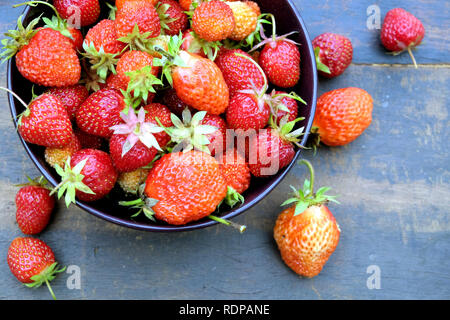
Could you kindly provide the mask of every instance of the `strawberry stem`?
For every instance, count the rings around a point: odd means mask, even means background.
[[[414,56],[411,49],[411,46],[408,46],[407,50],[413,62],[415,68],[417,69],[418,67]]]
[[[57,300],[55,295],[48,280],[46,278],[45,282],[47,286],[47,287],[49,290],[51,295],[54,300]]]
[[[60,16],[58,12],[54,6],[47,2],[43,1],[28,1],[26,2],[14,5],[13,4],[13,8],[16,8],[20,6],[27,5],[35,7],[37,7],[38,4],[43,4],[49,6],[54,12],[58,20],[63,20]]]
[[[210,216],[206,216],[212,220],[216,221],[223,224],[234,228],[238,230],[239,230],[240,233],[243,233],[246,229],[247,228],[245,225],[241,225],[233,222],[226,219],[221,218],[213,215],[208,215]]]
[[[309,194],[312,195],[314,191],[314,182],[315,174],[314,169],[312,165],[308,160],[304,159],[303,159],[298,162],[299,165],[303,164],[306,165],[309,171],[310,175],[310,187]]]
[[[4,87],[1,87],[0,85],[0,89],[6,91],[11,94],[26,108],[28,108],[28,104],[27,104],[15,93],[9,89]]]

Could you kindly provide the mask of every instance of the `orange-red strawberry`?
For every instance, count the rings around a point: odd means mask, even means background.
[[[31,22],[24,28],[21,21],[22,16],[18,18],[18,29],[9,31],[6,35],[11,38],[4,41],[4,50],[1,55],[6,60],[16,55],[16,65],[20,73],[28,80],[36,84],[44,86],[55,87],[74,85],[79,81],[81,73],[81,66],[76,52],[70,39],[59,32],[50,28],[41,28],[37,30],[33,30],[34,26],[39,22],[39,17]]]
[[[346,88],[333,90],[324,94],[318,99],[315,117],[313,122],[314,132],[319,133],[320,141],[329,146],[338,146],[347,144],[351,142],[361,135],[364,130],[369,126],[372,120],[373,100],[369,93],[362,89],[350,87]]]
[[[251,175],[250,170],[243,156],[234,148],[230,148],[222,155],[217,158],[220,170],[225,179],[227,186],[227,195],[224,201],[231,207],[234,207],[238,202],[244,203],[244,198],[241,194],[248,189],[251,181]]]
[[[177,225],[181,225],[204,218],[214,212],[219,204],[225,198],[227,191],[226,183],[220,171],[218,162],[212,157],[204,152],[194,151],[180,152],[167,154],[157,161],[151,170],[145,184],[145,195],[155,203],[151,208],[156,218],[165,221],[170,224]]]
[[[121,123],[120,112],[124,110],[126,107],[123,97],[120,93],[113,89],[102,89],[90,95],[79,108],[76,115],[76,121],[79,128],[87,133],[101,137],[108,138],[113,134],[110,128],[114,125]]]
[[[254,5],[250,5],[246,2],[240,1],[229,1],[225,3],[229,5],[233,12],[235,23],[235,27],[229,38],[233,40],[240,41],[244,40],[256,30],[258,25],[258,13],[255,9]]]
[[[215,115],[206,114],[204,118],[200,121],[200,125],[209,125],[218,129],[212,133],[205,135],[209,141],[208,148],[212,156],[218,153],[220,154],[226,150],[227,144],[227,139],[226,134],[227,126],[225,121],[221,116]]]
[[[20,229],[24,234],[31,235],[38,234],[47,226],[53,210],[54,209],[55,201],[54,197],[50,196],[50,190],[44,186],[48,182],[42,177],[39,179],[32,180],[28,178],[29,182],[22,187],[21,188],[16,195],[15,199],[16,207],[16,220]]]
[[[61,269],[57,268],[57,263],[53,251],[46,243],[41,240],[29,237],[20,237],[14,239],[10,245],[7,255],[7,263],[13,275],[21,282],[30,287],[38,287],[45,283],[47,286],[53,298],[56,299],[54,294],[50,286],[49,282],[55,278],[56,274],[64,271],[65,267]]]
[[[52,88],[47,91],[47,93],[55,96],[59,98],[66,109],[69,116],[71,120],[75,120],[76,113],[81,104],[89,97],[89,93],[85,86],[77,84],[77,85],[56,88]]]
[[[99,17],[100,13],[100,4],[98,0],[54,0],[54,5],[62,18],[66,19],[77,28],[90,25],[96,22]],[[77,26],[78,22],[80,24]]]
[[[66,109],[58,97],[48,94],[43,94],[32,101],[26,109],[20,116],[18,122],[18,130],[23,139],[28,142],[48,147],[63,147],[67,145],[72,138],[72,125]]]
[[[323,33],[314,39],[312,43],[314,48],[318,70],[319,74],[327,78],[332,78],[341,75],[348,67],[351,64],[353,55],[353,49],[351,41],[347,37],[333,33]]]
[[[76,134],[73,132],[71,141],[65,146],[61,148],[50,147],[46,147],[44,154],[45,160],[50,166],[54,167],[57,165],[63,167],[66,160],[70,157],[76,152],[82,148],[81,144]]]
[[[135,0],[133,1],[126,1],[116,15],[116,21],[115,19],[117,34],[119,38],[126,37],[133,32],[136,25],[138,29],[138,33],[142,35],[145,34],[145,38],[153,38],[159,36],[161,32],[161,26],[159,17],[154,6],[147,1],[139,0]]]
[[[239,49],[227,50],[229,49],[222,49],[219,53],[215,62],[221,71],[230,91],[230,97],[238,90],[251,89],[254,87],[258,88],[262,88],[265,82],[264,77],[256,65],[244,57],[240,56],[241,55],[248,57],[251,56]]]
[[[160,0],[156,7],[160,20],[163,33],[167,35],[176,35],[186,30],[188,26],[188,18],[186,14],[181,7],[177,1],[173,0]]]
[[[199,37],[203,39],[211,42],[224,40],[231,36],[236,26],[233,12],[227,3],[217,0],[210,1],[201,3],[194,11],[192,19],[192,28]]]
[[[294,204],[282,212],[277,219],[274,229],[274,237],[280,251],[282,259],[293,271],[302,276],[309,277],[317,276],[322,270],[325,264],[338,245],[340,234],[340,229],[334,217],[325,204],[329,201],[337,202],[334,196],[329,196],[325,194],[330,188],[324,187],[319,189],[314,194],[314,173],[311,164],[304,159],[300,162],[307,164],[310,169],[311,175],[311,182],[306,179],[303,190],[296,190],[294,197],[285,201],[282,205]]]
[[[418,68],[416,62],[411,50],[421,43],[425,35],[425,30],[420,20],[410,13],[401,8],[396,8],[391,10],[386,14],[381,31],[381,41],[383,45],[387,50],[391,51],[396,55],[406,51],[408,51],[416,68]]]
[[[77,152],[68,160],[63,168],[56,166],[56,171],[61,177],[61,183],[53,189],[52,193],[57,192],[60,199],[65,192],[65,202],[67,206],[75,202],[75,197],[79,200],[89,202],[98,200],[104,197],[111,191],[115,184],[118,176],[110,157],[106,152],[93,149],[82,149]]]
[[[180,6],[184,9],[182,10],[189,11],[191,8],[192,0],[179,0],[179,2]]]
[[[153,84],[162,84],[156,77],[159,73],[161,67],[154,66],[154,57],[148,53],[142,51],[133,50],[125,52],[118,62],[116,70],[121,83],[121,87],[129,88],[131,92],[140,92],[134,97],[142,97],[146,102],[149,93],[154,93]]]
[[[214,62],[206,58],[179,49],[182,43],[182,38],[174,35],[169,43],[168,52],[164,52],[165,58],[158,63],[163,66],[163,73],[176,91],[179,98],[185,103],[198,110],[206,111],[211,114],[219,115],[225,111],[229,103],[229,91],[226,83],[220,70]]]
[[[136,0],[116,0],[115,2],[117,9],[117,10],[121,10],[125,2],[134,1],[138,1]],[[159,1],[160,0],[143,0],[154,6],[156,6]]]
[[[88,30],[84,41],[88,46],[92,43],[98,52],[102,47],[105,53],[117,54],[121,53],[125,46],[123,42],[117,40],[118,38],[115,23],[114,21],[107,19],[103,19],[94,26]]]

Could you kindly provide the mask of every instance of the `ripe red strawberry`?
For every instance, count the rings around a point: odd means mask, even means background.
[[[202,2],[194,11],[192,19],[192,28],[199,37],[203,39],[211,42],[224,40],[231,36],[236,26],[233,13],[229,5],[224,2],[217,0],[213,0],[208,2]]]
[[[138,29],[138,34],[143,35],[145,34],[144,39],[149,38],[153,38],[159,36],[161,32],[161,26],[159,17],[154,6],[149,2],[141,0],[136,0],[134,1],[126,1],[116,15],[116,21],[115,19],[117,34],[119,38],[126,37],[130,34],[132,34],[136,25]]]
[[[212,156],[218,153],[222,153],[226,150],[227,144],[227,139],[226,135],[227,125],[224,119],[217,115],[206,114],[204,118],[200,121],[200,125],[209,125],[218,129],[212,133],[205,135],[209,141],[208,148]]]
[[[270,115],[270,107],[263,98],[259,98],[257,94],[236,92],[231,98],[229,106],[226,111],[226,120],[229,128],[234,129],[240,129],[244,130],[253,129],[257,130],[266,127],[269,121]]]
[[[74,24],[76,28],[78,28],[90,25],[94,23],[98,20],[100,13],[100,5],[98,0],[54,0],[54,5],[57,10],[62,18],[67,19],[70,23]],[[80,25],[76,25],[78,22]]]
[[[81,129],[75,128],[74,132],[77,137],[82,149],[100,149],[102,145],[103,139],[100,137],[86,133],[86,132],[79,130]]]
[[[162,150],[154,134],[161,133],[164,129],[152,122],[147,121],[145,108],[141,108],[136,116],[134,109],[128,110],[128,114],[121,113],[124,123],[111,127],[114,132],[109,143],[111,157],[115,167],[120,172],[130,172],[147,165],[154,159],[158,152]]]
[[[311,164],[305,160],[300,161],[310,167],[311,178],[311,182],[306,179],[303,190],[295,191],[294,197],[285,201],[282,205],[293,204],[292,206],[282,212],[277,219],[274,229],[274,237],[280,251],[282,259],[293,271],[302,276],[311,278],[318,275],[331,255],[335,250],[338,244],[340,236],[340,229],[334,217],[325,204],[329,201],[337,202],[334,196],[329,196],[324,194],[331,188],[326,187],[322,187],[315,194],[313,189],[314,173]]]
[[[313,133],[319,134],[320,141],[329,146],[338,146],[347,144],[351,142],[361,135],[364,130],[369,126],[372,120],[373,100],[369,93],[362,89],[358,88],[344,88],[330,91],[324,94],[318,99],[317,104],[316,112],[313,124]]]
[[[179,3],[183,10],[187,11],[191,10],[191,8],[192,0],[179,0]]]
[[[50,247],[46,243],[41,240],[29,237],[20,237],[13,240],[8,250],[7,257],[7,263],[13,275],[21,282],[30,287],[38,287],[45,283],[54,299],[56,298],[50,286],[49,282],[55,278],[56,274],[64,271],[65,267],[61,269],[57,268],[57,263],[55,260],[54,254]]]
[[[234,148],[229,148],[224,154],[217,157],[217,162],[218,160],[220,170],[225,179],[228,188],[226,197],[224,201],[231,207],[234,207],[238,202],[244,203],[244,198],[241,194],[248,189],[251,181],[251,175],[250,170],[243,156]]]
[[[120,123],[121,123],[120,112],[126,108],[126,106],[122,95],[114,89],[102,89],[90,95],[79,108],[76,115],[76,121],[79,128],[87,133],[101,137],[108,138],[114,133],[109,128]]]
[[[408,51],[416,68],[417,68],[417,64],[411,50],[421,43],[425,35],[425,30],[420,20],[410,13],[401,8],[396,8],[391,10],[386,14],[381,31],[381,41],[384,47],[395,55],[399,54],[405,51]]]
[[[19,16],[18,25],[18,30],[11,30],[7,34],[11,39],[4,41],[4,50],[1,55],[6,60],[16,55],[16,66],[23,77],[32,82],[39,85],[51,87],[58,87],[72,85],[76,84],[80,80],[81,68],[80,63],[72,42],[58,31],[48,28],[33,29],[39,21],[39,17],[31,22],[24,28]]]
[[[161,23],[162,32],[167,35],[173,36],[178,34],[186,30],[188,26],[188,18],[184,11],[178,2],[174,0],[160,0],[156,7]]]
[[[315,52],[318,72],[322,77],[331,78],[341,75],[347,68],[351,64],[353,55],[353,49],[351,41],[347,37],[333,33],[323,33],[314,39],[312,43]]]
[[[48,147],[63,147],[67,145],[72,138],[72,126],[66,109],[58,97],[48,94],[43,94],[32,101],[29,106],[26,106],[26,110],[19,116],[18,125],[18,130],[23,139],[28,142]]]
[[[298,113],[298,104],[296,100],[292,97],[288,96],[290,94],[280,91],[273,91],[271,95],[272,99],[272,103],[277,112],[276,116],[277,120],[277,124],[280,124],[280,120],[288,114],[287,122],[293,121],[297,119]]]
[[[293,87],[298,83],[300,76],[300,53],[297,45],[285,39],[282,40],[270,41],[266,44],[259,57],[259,61],[260,65],[266,74],[270,82],[278,87],[287,88]]]
[[[170,40],[168,52],[163,54],[172,58],[165,61],[160,61],[163,66],[163,73],[176,91],[177,94],[183,102],[198,110],[206,111],[211,114],[219,115],[225,111],[229,103],[229,91],[226,83],[220,70],[214,62],[201,56],[184,51],[179,49],[182,43],[181,37],[175,36]]]
[[[261,129],[256,135],[252,135],[249,140],[249,145],[247,155],[247,159],[251,173],[257,177],[264,177],[274,175],[281,169],[287,166],[291,162],[295,155],[295,151],[292,143],[280,135],[280,133],[273,129]]]
[[[98,52],[102,47],[105,53],[118,54],[122,52],[125,47],[125,43],[118,41],[118,37],[116,29],[115,22],[111,20],[107,19],[103,19],[94,26],[88,30],[84,41],[88,46],[92,43]]]
[[[258,68],[257,65],[245,58],[236,54],[237,53],[250,58],[250,55],[239,49],[235,49],[231,50],[227,49],[222,49],[219,53],[215,62],[221,71],[230,91],[230,96],[233,96],[236,91],[240,90],[256,88],[261,89],[265,82],[264,76]]]
[[[127,90],[128,82],[125,83],[118,74],[116,74],[110,73],[106,80],[106,87],[110,89],[114,89],[118,91],[124,90],[125,91]]]
[[[206,153],[197,151],[191,151],[187,152],[179,152],[167,154],[157,161],[151,170],[146,181],[145,188],[145,194],[154,204],[151,209],[154,213],[155,217],[170,224],[177,225],[181,225],[204,218],[214,212],[219,204],[225,198],[227,191],[227,187],[216,160]]]
[[[82,148],[81,144],[76,134],[73,132],[71,141],[65,146],[61,148],[50,147],[46,147],[44,152],[45,160],[50,166],[55,167],[58,165],[63,167],[67,159]]]
[[[16,220],[21,231],[27,235],[32,235],[40,233],[47,225],[51,216],[55,203],[54,197],[50,196],[50,190],[44,186],[47,182],[42,176],[40,179],[32,180],[28,177],[29,183],[20,188],[15,198],[16,208]]]
[[[115,184],[118,176],[110,157],[107,153],[99,150],[91,149],[82,149],[75,153],[64,167],[64,169],[58,166],[56,168],[57,173],[61,176],[61,183],[53,189],[52,193],[57,192],[60,199],[65,192],[65,199],[66,207],[75,202],[75,198],[84,201],[89,202],[98,200],[104,197],[111,191]]]
[[[171,113],[168,107],[162,104],[158,103],[151,103],[148,105],[143,107],[146,113],[145,116],[145,121],[156,125],[161,124],[165,127],[169,127],[173,125],[171,118]],[[154,136],[158,143],[161,148],[163,148],[170,142],[170,136],[166,132],[162,131],[154,133]],[[157,122],[156,117],[158,120]]]
[[[71,121],[72,120],[75,120],[76,113],[81,104],[89,97],[89,93],[85,86],[76,84],[76,85],[66,87],[52,88],[47,91],[47,93],[59,98],[66,109]]]
[[[169,89],[165,91],[163,96],[162,98],[162,102],[168,107],[171,112],[180,117],[184,109],[188,108],[191,112],[192,113],[196,109],[194,109],[190,107],[179,98],[176,93],[175,89],[171,88],[169,88]]]

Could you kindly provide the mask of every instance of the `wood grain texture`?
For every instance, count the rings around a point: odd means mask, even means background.
[[[372,49],[364,30],[366,1],[299,1],[295,3],[302,13],[312,36],[328,30],[350,34],[355,46],[355,63],[338,79],[320,81],[320,93],[337,88],[359,85],[374,97],[374,121],[362,136],[348,146],[337,148],[322,147],[314,157],[308,150],[303,156],[312,161],[316,170],[317,185],[331,185],[342,205],[329,205],[342,229],[341,242],[322,273],[314,279],[301,279],[283,264],[272,237],[272,229],[281,204],[290,190],[289,185],[299,186],[306,176],[306,169],[296,165],[283,182],[263,202],[234,220],[248,225],[248,230],[241,235],[222,225],[187,233],[171,234],[153,234],[127,229],[102,221],[74,207],[68,209],[60,202],[50,225],[40,236],[54,249],[57,258],[63,265],[78,265],[81,270],[81,290],[69,290],[66,285],[69,274],[61,274],[54,282],[53,287],[58,299],[450,299],[450,224],[448,213],[450,207],[449,138],[449,104],[450,71],[448,64],[448,42],[431,50],[417,49],[418,62],[440,65],[421,66],[417,71],[410,66],[373,66],[359,64],[392,63],[373,42]],[[0,257],[5,257],[10,241],[21,234],[16,224],[14,198],[17,188],[12,185],[24,181],[24,174],[36,177],[38,173],[22,148],[10,118],[5,94],[0,94],[3,111],[0,115],[0,132],[2,139],[0,155]],[[422,14],[431,31],[426,39],[427,46],[448,35],[440,31],[448,22],[444,15],[449,3],[445,1],[398,2]],[[31,290],[20,285],[10,272],[4,258],[0,262],[0,299],[50,299],[46,288]],[[2,32],[13,26],[20,9],[9,8],[14,1],[0,1],[0,27]],[[366,285],[369,265],[379,266],[381,273],[381,290],[369,290]],[[5,84],[5,64],[0,69],[0,81]],[[409,63],[408,58],[398,57],[395,63]],[[389,1],[376,1],[382,7],[388,6]]]

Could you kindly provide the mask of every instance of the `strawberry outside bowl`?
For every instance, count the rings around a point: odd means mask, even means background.
[[[277,34],[282,35],[294,31],[298,31],[289,38],[300,44],[299,48],[301,56],[301,77],[299,82],[293,90],[305,100],[307,105],[299,104],[299,115],[305,119],[298,123],[298,127],[304,126],[305,133],[300,144],[305,145],[313,120],[315,111],[317,95],[317,74],[313,48],[307,30],[301,17],[291,0],[257,0],[262,12],[271,13],[275,16],[277,25]],[[154,232],[164,232],[187,231],[206,227],[219,223],[207,218],[180,226],[169,225],[161,221],[153,222],[148,219],[142,214],[135,218],[131,218],[133,212],[129,209],[118,205],[119,200],[125,200],[125,196],[114,189],[105,199],[90,203],[77,201],[77,206],[95,216],[116,224],[130,228]],[[294,158],[288,166],[282,169],[275,175],[268,178],[258,178],[252,177],[252,182],[248,190],[243,193],[246,202],[231,209],[214,214],[226,219],[231,219],[254,206],[271,192],[283,179],[295,163],[302,150],[298,147]],[[7,87],[16,93],[25,101],[30,101],[32,96],[32,83],[23,78],[17,70],[14,57],[8,61],[7,72]],[[21,142],[31,159],[45,178],[54,186],[58,185],[59,175],[44,161],[44,147],[31,144],[26,142],[20,137]],[[50,17],[52,13],[46,6],[26,7],[23,13],[24,26],[43,12],[45,16]],[[15,126],[17,127],[17,117],[24,109],[20,102],[8,93],[10,109]],[[34,90],[38,93],[43,92],[45,88],[40,88],[36,86]],[[269,28],[266,28],[266,34],[269,35]],[[105,6],[102,11],[108,12]]]

